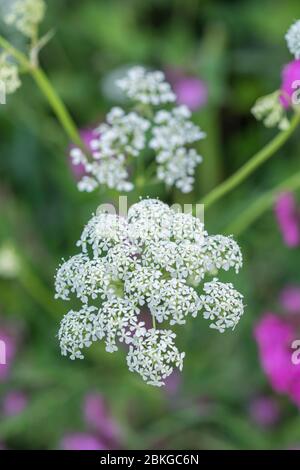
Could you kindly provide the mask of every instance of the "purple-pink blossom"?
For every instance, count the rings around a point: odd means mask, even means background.
[[[61,448],[64,450],[107,450],[107,448],[100,439],[92,434],[88,433],[72,433],[65,435],[61,443]]]
[[[299,337],[295,328],[290,322],[272,313],[266,313],[255,327],[254,335],[258,345],[261,364],[264,371],[273,389],[278,392],[287,394],[293,402],[294,401],[300,408],[300,365],[293,364],[292,359],[292,342]]]
[[[300,81],[300,58],[299,60],[295,60],[291,62],[284,66],[282,73],[281,95],[280,98],[281,104],[286,108],[290,107],[293,103],[292,104],[292,99],[293,95],[300,85],[300,83],[296,84]]]
[[[277,221],[285,243],[287,246],[292,247],[298,246],[300,243],[300,228],[299,219],[296,202],[293,193],[288,192],[284,192],[279,195],[276,201],[274,209]]]
[[[109,441],[117,441],[120,436],[120,431],[118,425],[112,417],[108,409],[107,403],[105,401],[102,396],[96,393],[90,393],[84,398],[83,411],[86,423],[88,424],[90,428],[96,431],[105,439]]]
[[[4,415],[7,416],[14,416],[20,414],[26,407],[28,402],[27,397],[22,391],[14,390],[16,391],[11,391],[7,393],[4,397],[2,404],[2,410]]]
[[[79,132],[81,139],[85,146],[88,151],[92,154],[93,152],[93,148],[92,143],[95,138],[96,138],[94,129],[92,128],[84,128],[79,131]],[[72,170],[73,173],[76,178],[76,179],[80,180],[85,174],[85,168],[83,164],[81,164],[75,165],[72,161],[71,155],[70,158],[70,162]],[[74,145],[70,145],[69,152],[74,148]]]
[[[277,402],[274,398],[267,396],[258,396],[251,401],[249,408],[250,417],[254,423],[261,427],[270,427],[274,425],[278,422],[280,415],[280,411],[279,406]]]

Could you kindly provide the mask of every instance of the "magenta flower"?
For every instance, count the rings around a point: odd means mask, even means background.
[[[11,330],[5,327],[0,327],[0,341],[4,344],[4,348],[1,348],[2,355],[4,356],[5,361],[0,360],[0,382],[6,380],[10,372],[11,366],[16,353],[16,338],[13,334]],[[6,364],[2,364],[3,361]]]
[[[295,88],[297,80],[300,81],[300,60],[294,60],[288,64],[283,68],[282,75],[281,93],[282,92],[280,99],[282,105],[286,108],[290,107],[292,104],[292,97],[299,85]]]
[[[4,416],[14,416],[20,414],[26,407],[28,402],[26,396],[23,392],[19,391],[11,391],[4,397],[2,407]]]
[[[285,192],[280,194],[276,201],[274,209],[278,224],[282,234],[285,244],[290,247],[297,247],[300,243],[300,235],[299,220],[295,198],[291,192]]]
[[[177,69],[170,69],[166,71],[166,75],[172,86],[172,88],[177,97],[177,103],[181,105],[186,105],[191,111],[195,111],[203,107],[207,103],[208,97],[208,90],[207,86],[204,81],[194,76],[189,76],[184,74],[181,70]]]
[[[280,296],[280,302],[285,311],[290,314],[296,314],[300,313],[300,287],[294,286],[287,286],[281,291]]]
[[[258,345],[260,358],[262,367],[273,389],[278,392],[285,393],[300,407],[300,365],[296,365],[292,363],[292,356],[293,350],[291,347],[292,343],[297,337],[297,332],[293,325],[272,313],[266,313],[255,328],[254,335]]]
[[[66,435],[63,439],[60,447],[64,450],[108,450],[106,446],[96,437],[92,434],[86,433],[71,433]]]
[[[111,416],[109,412],[106,404],[102,396],[96,393],[89,393],[85,398],[83,408],[85,420],[89,427],[101,435],[105,439],[111,442],[112,441],[116,442],[120,436],[120,432],[119,428],[117,424]]]
[[[252,421],[256,423],[258,426],[266,428],[266,427],[270,427],[274,425],[278,422],[280,416],[280,412],[278,404],[273,398],[265,396],[262,396],[254,398],[250,404],[249,410]]]
[[[90,128],[83,128],[85,129],[81,129],[79,133],[82,140],[88,151],[92,154],[94,150],[92,144],[92,143],[95,139],[95,133],[94,129]],[[72,171],[77,180],[80,180],[85,174],[85,170],[84,165],[80,163],[81,164],[75,165],[73,162],[71,156],[69,157]],[[69,149],[69,153],[74,147],[74,145],[71,145]],[[99,137],[99,135],[96,136]]]

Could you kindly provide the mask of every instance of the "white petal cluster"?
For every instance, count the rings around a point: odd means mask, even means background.
[[[99,185],[105,185],[110,188],[114,188],[120,191],[129,191],[133,189],[133,184],[128,181],[128,162],[131,157],[137,157],[145,146],[145,136],[150,124],[147,120],[143,118],[134,112],[127,114],[119,107],[114,107],[107,116],[107,122],[101,125],[94,131],[95,137],[91,144],[90,156],[86,155],[82,149],[76,147],[72,149],[70,154],[74,164],[83,164],[86,174],[79,183],[78,188],[83,191],[92,191]],[[92,157],[92,161],[88,158]]]
[[[290,124],[286,114],[286,110],[282,105],[280,101],[280,93],[281,92],[277,91],[272,93],[265,96],[259,98],[255,103],[251,110],[252,113],[257,120],[261,120],[265,126],[269,128],[276,127],[281,130],[284,130],[288,129]]]
[[[214,236],[208,236],[205,241],[204,250],[204,262],[205,270],[212,272],[216,270],[223,269],[226,271],[233,267],[237,274],[242,266],[242,257],[240,249],[238,245],[232,237],[228,237],[221,235],[216,235]]]
[[[204,317],[212,320],[212,327],[222,332],[227,328],[234,328],[243,312],[242,295],[235,291],[231,284],[223,284],[216,279],[203,285],[203,293],[199,292],[201,284],[205,277],[220,269],[227,270],[233,267],[237,273],[243,264],[239,247],[232,238],[220,235],[209,236],[200,220],[189,214],[177,213],[167,205],[158,200],[146,199],[130,207],[127,219],[112,214],[100,213],[93,216],[84,229],[77,245],[82,251],[63,263],[58,269],[55,284],[57,298],[69,301],[73,294],[83,305],[79,311],[70,311],[63,320],[58,334],[63,355],[70,354],[72,358],[83,358],[82,350],[98,340],[104,340],[107,352],[116,352],[119,341],[129,345],[127,361],[130,370],[135,370],[150,384],[161,385],[164,379],[172,372],[174,365],[181,368],[184,354],[179,353],[173,342],[175,336],[171,330],[156,329],[155,324],[184,325],[188,317],[196,317],[202,310]],[[153,329],[147,330],[140,318],[141,309],[153,319]]]
[[[175,186],[183,192],[190,192],[193,188],[195,168],[203,159],[191,146],[196,142],[204,138],[205,134],[190,119],[192,115],[186,106],[175,106],[171,111],[152,109],[148,110],[147,119],[143,116],[142,106],[136,107],[135,111],[127,113],[120,107],[114,107],[108,114],[104,123],[94,130],[95,137],[88,152],[76,147],[72,149],[70,154],[74,165],[81,164],[85,167],[85,174],[78,185],[80,190],[91,192],[101,184],[122,191],[130,191],[135,187],[129,179],[129,169],[135,158],[144,158],[143,154],[152,155],[157,164],[156,173],[159,180],[164,182],[168,186]],[[128,76],[118,82],[120,86],[127,90],[128,94],[138,100],[140,105],[161,105],[169,101],[174,101],[170,86],[164,79],[164,75],[160,72],[148,72],[140,67],[129,70]]]
[[[239,321],[244,310],[243,297],[238,291],[236,291],[231,283],[223,284],[225,283],[219,282],[216,278],[211,282],[205,283],[203,289],[205,294],[201,295],[200,298],[203,305],[204,313],[203,312],[204,318],[211,320],[210,327],[216,329],[222,333],[229,328],[234,329]]]
[[[4,20],[7,24],[15,26],[21,33],[30,38],[34,38],[36,35],[38,26],[43,19],[45,15],[46,5],[44,0],[11,0],[7,8],[8,10],[6,14],[4,14]]]
[[[157,173],[158,178],[166,183],[167,186],[175,186],[185,193],[190,192],[193,186],[195,169],[202,159],[193,148],[192,150],[186,147],[204,138],[205,134],[194,124],[190,121],[191,113],[189,109],[185,106],[179,106],[169,112],[164,110],[158,111],[154,118],[153,135],[148,145],[156,151],[156,160],[158,164]]]
[[[295,56],[295,59],[300,59],[300,20],[298,20],[293,24],[292,24],[285,36],[287,43],[288,48],[291,53]]]
[[[19,78],[19,73],[17,65],[11,61],[9,57],[6,53],[2,52],[0,55],[0,79],[1,93],[5,93],[10,94],[14,93],[21,85],[21,82]]]
[[[162,330],[150,329],[140,336],[134,338],[133,342],[129,348],[129,352],[127,356],[127,363],[130,371],[139,373],[146,382],[151,385],[158,386],[164,385],[163,380],[171,374],[174,366],[182,370],[185,353],[180,353],[174,343],[176,335],[169,330]]]
[[[132,100],[145,104],[150,104],[155,106],[176,101],[176,96],[172,91],[169,83],[165,81],[165,77],[162,71],[147,72],[142,66],[137,66],[130,69],[124,78],[117,80],[117,84],[126,94]]]

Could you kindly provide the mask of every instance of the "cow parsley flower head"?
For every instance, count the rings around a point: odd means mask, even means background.
[[[3,83],[4,90],[1,89],[0,91],[3,91],[8,94],[12,94],[21,86],[21,82],[19,78],[19,74],[18,67],[15,63],[11,61],[10,57],[3,51],[0,55],[0,87]]]
[[[175,334],[164,325],[184,325],[189,318],[195,318],[201,311],[204,317],[212,321],[211,327],[222,331],[236,326],[243,312],[243,296],[230,284],[224,284],[216,278],[208,279],[220,270],[234,269],[237,273],[243,264],[239,247],[232,238],[219,235],[211,236],[207,234],[201,221],[190,214],[179,213],[158,200],[144,199],[130,207],[127,219],[116,215],[101,213],[94,215],[85,227],[77,244],[81,252],[63,263],[57,271],[55,285],[57,298],[68,300],[74,295],[83,305],[79,311],[70,311],[62,320],[59,336],[62,353],[70,355],[72,359],[83,358],[83,349],[90,346],[94,341],[103,340],[108,352],[117,352],[119,342],[129,346],[127,361],[129,370],[137,372],[150,384],[160,386],[175,366],[181,369],[184,353],[179,352],[174,344]],[[140,315],[142,311],[152,317],[153,329],[147,329]]]
[[[288,48],[291,53],[295,56],[295,59],[300,59],[300,20],[298,20],[293,24],[292,24],[285,36],[287,43]]]
[[[130,191],[134,188],[134,184],[130,179],[131,169],[134,164],[134,160],[152,157],[156,164],[156,177],[168,186],[175,186],[183,192],[190,192],[193,188],[195,168],[203,159],[191,146],[206,136],[203,131],[191,121],[191,113],[186,106],[175,106],[170,110],[161,109],[162,106],[175,100],[175,96],[171,90],[170,86],[165,80],[162,72],[149,72],[140,66],[129,70],[125,78],[116,82],[138,104],[132,111],[127,113],[120,107],[115,107],[107,114],[105,122],[98,126],[94,131],[94,138],[86,151],[77,147],[72,147],[70,154],[74,165],[81,165],[84,169],[84,175],[78,184],[79,189],[83,191],[92,191],[99,186],[103,185],[125,192]]]
[[[127,363],[130,371],[138,372],[149,385],[159,386],[164,385],[163,380],[167,378],[173,371],[174,366],[182,370],[185,353],[180,353],[174,343],[176,336],[171,330],[162,330],[150,329],[142,335],[134,338],[134,340],[130,345],[127,357]]]
[[[46,5],[44,0],[11,0],[9,5],[8,10],[4,16],[4,20],[7,24],[15,26],[21,33],[30,38],[34,38],[37,34],[37,30],[40,23],[43,19],[45,15]]]

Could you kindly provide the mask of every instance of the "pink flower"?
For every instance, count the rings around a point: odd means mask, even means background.
[[[0,360],[0,382],[6,380],[10,372],[11,366],[16,353],[16,338],[10,329],[0,326],[0,341],[2,341],[4,345],[3,351],[4,358],[6,363],[4,365]]]
[[[27,404],[27,398],[25,394],[23,392],[19,391],[11,391],[4,397],[3,402],[3,412],[5,416],[14,416],[19,414],[26,408]]]
[[[275,204],[275,213],[279,227],[281,231],[284,241],[288,247],[293,247],[300,245],[300,236],[299,221],[295,199],[292,193],[286,192],[280,194]]]
[[[181,382],[181,376],[175,369],[172,374],[165,379],[165,389],[164,389],[167,395],[172,396],[176,396],[179,390]]]
[[[87,424],[98,433],[105,439],[116,442],[119,438],[120,434],[120,431],[117,424],[111,416],[108,409],[106,404],[102,396],[96,393],[89,393],[85,398],[83,407],[84,409],[84,416]]]
[[[280,412],[278,404],[273,398],[265,396],[259,396],[251,401],[249,409],[250,415],[253,421],[257,424],[262,427],[269,427],[274,425],[279,420]]]
[[[92,142],[96,138],[94,129],[90,128],[85,128],[80,130],[79,134],[88,151],[92,154],[93,152]],[[80,180],[85,174],[85,169],[83,165],[82,164],[78,164],[78,165],[73,164],[71,157],[70,158],[70,162],[72,170],[73,173],[76,178],[76,179]],[[69,152],[74,148],[74,145],[70,145]]]
[[[290,107],[292,103],[292,96],[297,88],[299,88],[299,84],[295,89],[295,82],[300,80],[300,60],[294,60],[288,64],[283,68],[282,75],[282,83],[281,88],[282,94],[280,98],[281,104],[286,108]],[[293,86],[294,83],[294,88]]]
[[[84,433],[72,433],[65,435],[61,443],[61,448],[64,450],[108,450],[106,446],[96,437],[92,434]]]
[[[281,291],[280,296],[280,303],[287,313],[294,314],[300,313],[300,287],[292,286],[287,286]]]
[[[173,90],[177,97],[178,104],[182,105],[186,105],[191,111],[195,111],[203,107],[207,103],[208,97],[208,89],[205,83],[200,79],[194,76],[189,76],[184,74],[181,70],[177,69],[169,69],[166,73],[167,78],[170,82],[172,86]]]
[[[266,313],[255,328],[254,335],[258,345],[262,367],[269,380],[271,385],[275,391],[288,394],[291,399],[300,407],[300,365],[296,365],[292,363],[292,356],[293,350],[291,347],[293,340],[297,339],[297,332],[291,324],[272,313]]]

